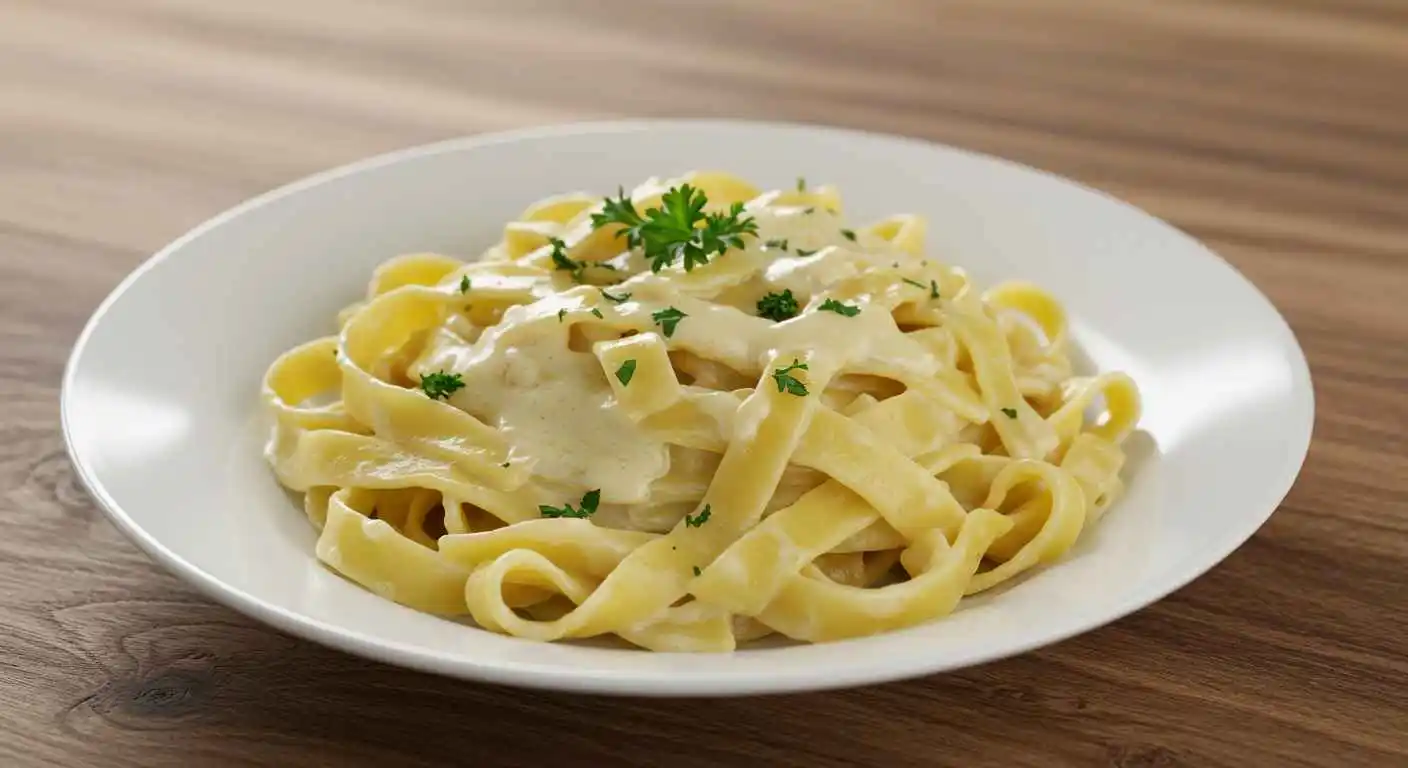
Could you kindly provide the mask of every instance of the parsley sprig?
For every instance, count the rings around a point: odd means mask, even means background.
[[[795,317],[799,311],[799,305],[795,297],[789,289],[779,292],[771,292],[763,296],[756,304],[758,316],[780,322]]]
[[[826,299],[819,308],[820,311],[830,311],[848,317],[854,317],[860,313],[860,308],[853,305],[848,305],[833,299]]]
[[[805,384],[790,374],[794,370],[808,370],[808,365],[794,358],[793,363],[787,367],[775,369],[772,375],[778,387],[778,392],[785,392],[797,396],[805,396],[809,394]]]
[[[744,235],[757,235],[757,226],[753,217],[744,215],[743,203],[734,203],[728,212],[704,213],[707,198],[702,191],[686,183],[670,189],[663,195],[660,208],[646,208],[642,215],[621,188],[618,199],[606,198],[601,212],[594,213],[591,218],[594,229],[616,223],[624,228],[617,235],[624,235],[629,247],[642,249],[654,273],[679,260],[687,272],[732,248],[742,248]]]
[[[600,501],[600,489],[586,492],[579,502],[579,508],[574,508],[571,503],[566,503],[560,508],[547,505],[540,505],[539,509],[542,517],[547,518],[588,518],[596,512]]]
[[[420,387],[430,399],[441,399],[448,400],[452,394],[465,386],[460,373],[449,374],[443,371],[421,375]]]

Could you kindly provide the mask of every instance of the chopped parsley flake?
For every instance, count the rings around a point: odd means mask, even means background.
[[[602,297],[613,303],[619,304],[629,300],[632,294],[629,291],[618,296],[612,294],[601,288]]]
[[[622,226],[618,236],[624,235],[630,248],[641,248],[654,273],[677,261],[681,261],[686,271],[709,262],[710,258],[721,255],[730,248],[742,248],[744,234],[757,235],[757,225],[753,218],[744,214],[744,204],[735,202],[728,212],[704,213],[707,199],[704,193],[686,183],[667,191],[662,198],[660,208],[647,208],[643,215],[635,209],[632,201],[619,189],[619,199],[605,198],[602,211],[592,215],[591,219],[594,229],[613,224]]]
[[[787,289],[779,293],[775,292],[768,293],[759,300],[756,305],[759,316],[779,322],[795,317],[799,311],[799,305],[791,290]]]
[[[701,576],[702,570],[699,566],[693,566],[692,570],[695,577]]]
[[[804,215],[810,215],[816,212],[816,207],[807,207],[803,212]]]
[[[634,359],[628,359],[622,363],[615,373],[616,378],[618,379],[623,387],[628,385],[632,379],[638,362]]]
[[[555,270],[569,272],[574,282],[580,283],[584,282],[584,273],[591,267],[614,272],[619,270],[616,266],[605,262],[597,262],[577,261],[568,256],[566,243],[557,237],[549,237],[549,242],[552,247],[550,257]]]
[[[569,271],[575,281],[580,281],[581,275],[586,266],[584,263],[571,259],[567,254],[565,241],[555,237],[550,237],[549,241],[552,247],[551,260],[555,270]]]
[[[764,242],[766,248],[771,249],[788,250],[789,241],[786,239],[771,239]]]
[[[560,323],[563,322],[564,318],[568,311],[565,307],[557,312],[557,316]]]
[[[599,308],[591,308],[591,314],[592,314],[599,319],[604,319],[604,315],[601,312]]]
[[[911,285],[918,287],[922,289],[930,287],[918,281],[908,278],[902,278],[902,281]]]
[[[936,299],[940,298],[940,296],[936,280],[931,280],[929,285],[930,291],[930,299]]]
[[[430,399],[443,399],[448,400],[452,394],[465,386],[460,373],[451,374],[442,371],[421,376],[420,387]]]
[[[808,250],[800,248],[796,250],[797,255],[803,257],[808,257],[816,254],[819,250]]]
[[[853,242],[855,242],[857,239],[855,232],[849,229],[841,229],[840,234],[847,239]]]
[[[461,278],[459,285],[459,292],[462,294],[467,293],[471,287],[471,282],[469,277],[466,275]]]
[[[666,338],[671,338],[679,322],[688,315],[672,306],[652,313],[652,319],[661,326],[663,334]]]
[[[565,504],[560,508],[544,505],[540,505],[539,509],[542,517],[547,518],[588,518],[596,512],[600,499],[600,488],[588,492],[582,497],[579,508],[575,508],[569,503]]]
[[[798,192],[805,192],[807,186],[805,177],[801,177],[799,176],[796,181],[796,188]]]
[[[1000,409],[1003,414],[1010,418],[1015,419],[1017,418],[1018,414],[1017,410],[1013,408],[1004,408]]]
[[[860,311],[859,307],[842,303],[833,299],[827,299],[819,308],[820,311],[830,311],[848,317],[855,317]]]
[[[792,370],[808,370],[808,365],[794,358],[794,362],[787,367],[775,369],[772,375],[778,387],[779,392],[785,392],[797,396],[805,396],[810,393],[801,381],[790,375]]]
[[[708,521],[711,515],[711,505],[707,504],[698,514],[692,516],[687,514],[684,519],[687,527],[699,527]]]

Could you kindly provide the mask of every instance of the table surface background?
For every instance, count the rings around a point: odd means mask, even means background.
[[[1408,757],[1408,397],[1408,3],[1401,0],[1067,0],[669,3],[383,0],[0,0],[0,614],[0,764],[25,766],[340,765],[888,766],[1404,765]],[[61,367],[82,322],[126,272],[188,227],[253,194],[316,170],[394,148],[474,132],[550,122],[637,115],[740,116],[819,122],[909,134],[1007,156],[1074,178],[1130,200],[1206,240],[1266,292],[1289,320],[1309,356],[1319,404],[1314,443],[1300,481],[1265,528],[1221,566],[1172,597],[1106,628],[1025,656],[940,677],[845,692],[743,700],[641,701],[523,692],[445,680],[343,655],[272,631],[200,597],[152,564],[106,522],[73,478],[56,422]]]

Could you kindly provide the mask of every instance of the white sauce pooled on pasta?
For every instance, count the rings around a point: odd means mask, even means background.
[[[502,431],[512,447],[511,460],[529,462],[541,483],[553,487],[552,498],[600,488],[605,504],[639,504],[651,498],[652,485],[670,469],[668,445],[635,423],[615,405],[611,389],[594,354],[569,349],[566,323],[558,334],[518,334],[513,327],[527,312],[526,305],[508,308],[496,332],[487,330],[473,345],[446,334],[433,341],[411,371],[416,375],[439,371],[461,374],[464,385],[449,402]],[[787,241],[789,252],[802,251],[810,255],[773,257],[769,268],[753,278],[741,307],[702,301],[678,327],[673,338],[681,342],[708,343],[725,357],[760,359],[776,348],[809,346],[817,326],[775,325],[732,311],[735,307],[752,314],[757,295],[791,289],[800,305],[838,280],[859,274],[855,253],[845,250],[838,217],[822,209],[754,207],[751,212],[758,224],[758,236],[748,244],[751,256],[768,241]],[[873,336],[866,327],[873,321],[889,322],[875,312],[858,318],[812,317],[811,323],[826,325],[825,335],[843,358]],[[635,298],[649,297],[665,279],[641,276]],[[879,260],[910,257],[881,247]],[[745,258],[745,253],[736,251],[721,258]]]
[[[650,436],[617,408],[597,359],[589,353],[571,351],[567,344],[567,326],[558,334],[535,335],[507,333],[487,334],[473,347],[444,345],[428,350],[419,367],[427,371],[442,370],[462,375],[465,386],[451,397],[451,403],[501,430],[512,446],[511,461],[530,461],[535,473],[547,482],[579,493],[587,489],[600,489],[605,500],[615,503],[639,503],[648,499],[651,484],[669,470],[668,446]],[[505,313],[504,325],[511,325],[524,308],[516,306]]]

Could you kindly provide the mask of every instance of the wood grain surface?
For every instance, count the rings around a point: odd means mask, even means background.
[[[1408,3],[1403,0],[1040,0],[733,2],[362,0],[0,0],[0,625],[0,764],[8,766],[723,766],[1408,766],[1408,222]],[[353,658],[267,629],[200,597],[152,564],[109,525],[74,480],[56,423],[60,370],[83,321],[126,271],[191,226],[250,195],[322,168],[401,146],[487,130],[567,120],[638,115],[760,116],[899,132],[995,153],[1067,175],[1130,200],[1206,240],[1266,292],[1289,320],[1310,358],[1319,406],[1314,443],[1300,481],[1268,525],[1224,564],[1170,598],[1101,630],[1019,658],[928,679],[836,693],[742,700],[643,701],[524,692],[450,681]]]

